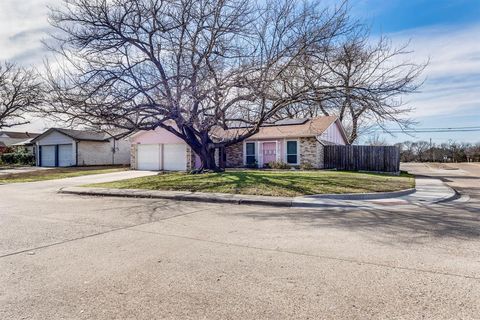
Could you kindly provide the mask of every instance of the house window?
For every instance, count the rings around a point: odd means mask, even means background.
[[[297,164],[298,162],[298,142],[296,141],[287,141],[287,163],[290,164]]]
[[[256,159],[255,156],[255,143],[246,143],[246,163],[247,165],[251,165],[255,164]]]

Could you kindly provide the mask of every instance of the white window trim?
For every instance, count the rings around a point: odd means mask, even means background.
[[[284,150],[285,156],[285,163],[289,165],[299,165],[300,163],[300,140],[298,139],[285,139],[285,146],[284,144],[285,152]],[[296,142],[297,144],[297,162],[295,163],[289,163],[288,160],[288,142]]]
[[[255,152],[255,159],[257,162],[258,164],[258,143],[255,141],[244,141],[243,144],[243,165],[246,166],[247,164],[247,160],[246,162],[247,157],[246,148],[247,143],[252,143],[254,144]]]

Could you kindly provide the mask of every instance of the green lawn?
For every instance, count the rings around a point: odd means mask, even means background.
[[[395,176],[376,174],[329,171],[262,171],[258,170],[238,171],[227,171],[223,173],[211,173],[194,175],[182,173],[169,173],[108,183],[89,185],[95,187],[126,189],[171,190],[179,191],[212,192],[256,195],[279,196],[292,196],[322,194],[357,193],[381,192],[402,190],[414,187],[414,176],[407,175]]]
[[[29,182],[58,179],[81,176],[88,175],[107,173],[123,171],[128,170],[128,168],[116,166],[107,166],[103,167],[83,167],[61,168],[55,168],[44,170],[40,170],[29,172],[25,172],[8,174],[4,174],[0,175],[0,184],[12,183]]]

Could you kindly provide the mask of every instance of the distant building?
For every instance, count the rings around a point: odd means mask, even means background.
[[[103,133],[90,131],[55,128],[51,128],[29,142],[35,144],[36,156],[36,165],[43,167],[59,167],[82,166],[107,165],[126,165],[130,163],[130,142],[121,136],[113,136]]]
[[[10,148],[15,147],[15,145],[20,144],[27,141],[37,137],[41,134],[37,133],[21,132],[7,131],[0,131],[0,154],[3,153]]]

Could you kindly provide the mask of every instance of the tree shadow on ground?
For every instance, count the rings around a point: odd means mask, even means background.
[[[300,209],[290,210],[261,210],[243,213],[248,217],[260,220],[286,220],[313,228],[338,228],[355,232],[360,232],[376,241],[391,245],[398,243],[422,243],[433,237],[439,239],[453,238],[459,240],[480,240],[480,211],[475,204],[457,206],[447,205],[421,206],[409,209],[394,207],[382,209],[357,209],[347,208],[339,210]]]

